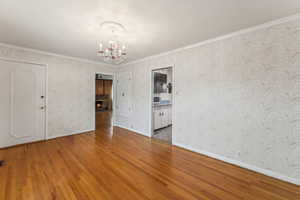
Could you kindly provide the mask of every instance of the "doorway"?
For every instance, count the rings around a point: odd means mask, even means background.
[[[169,67],[165,68],[157,69],[151,71],[151,107],[152,123],[151,134],[152,138],[165,142],[172,144],[172,120],[173,98],[173,67]]]
[[[95,112],[96,116],[95,117],[95,124],[96,130],[102,130],[107,131],[107,130],[112,128],[113,120],[113,102],[114,98],[113,91],[113,75],[98,73],[96,73],[95,80]]]
[[[46,139],[46,85],[47,69],[46,65],[36,64],[27,62],[5,59],[0,58],[0,111],[0,148],[38,141]]]

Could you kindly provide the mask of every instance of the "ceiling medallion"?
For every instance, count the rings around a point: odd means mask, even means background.
[[[125,30],[124,26],[116,22],[110,21],[106,21],[101,24],[101,30],[106,31],[108,31],[111,35],[111,40],[108,41],[106,45],[105,45],[101,42],[99,45],[99,50],[97,51],[97,55],[101,57],[102,57],[103,61],[109,63],[115,64],[119,64],[123,62],[126,58],[127,54],[126,49],[126,45],[118,40],[118,35],[119,33],[124,31]]]

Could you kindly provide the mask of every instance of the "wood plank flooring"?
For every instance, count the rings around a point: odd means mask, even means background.
[[[300,200],[300,187],[290,184],[201,155],[176,147],[147,138],[121,128],[112,127],[104,120],[110,120],[110,114],[101,113],[98,117],[97,131],[83,134],[59,138],[47,141],[24,145],[0,150],[0,159],[5,159],[6,163],[0,169],[0,200],[133,200],[137,199],[158,200],[236,200],[240,199],[253,200]]]

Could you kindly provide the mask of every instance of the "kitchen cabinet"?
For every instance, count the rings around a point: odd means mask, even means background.
[[[112,80],[96,79],[95,89],[96,97],[96,102],[95,107],[96,105],[96,111],[107,110],[112,110]]]
[[[162,126],[161,114],[161,110],[159,109],[155,109],[154,112],[154,116],[153,114],[154,118],[154,130],[161,128]]]
[[[171,107],[170,105],[166,106],[155,106],[154,109],[154,115],[153,113],[154,121],[154,130],[166,127],[172,124],[172,120]]]
[[[168,113],[168,125],[172,125],[172,106],[169,106]]]
[[[112,96],[112,82],[113,82],[112,80],[96,79],[96,88],[95,86],[96,91],[96,95],[106,95],[110,97]]]

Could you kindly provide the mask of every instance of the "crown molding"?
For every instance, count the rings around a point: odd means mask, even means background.
[[[240,35],[241,35],[267,28],[289,22],[300,18],[300,13],[297,13],[297,14],[289,16],[274,20],[258,25],[248,28],[233,32],[225,35],[210,39],[202,41],[201,42],[186,46],[172,50],[161,53],[135,60],[127,63],[121,64],[121,66],[125,66],[138,63],[144,61],[164,56],[190,49],[197,47],[203,46],[208,44],[227,39]]]
[[[282,24],[291,21],[296,20],[300,18],[300,13],[297,13],[297,14],[282,18],[278,19],[259,25],[244,29],[211,39],[205,40],[198,43],[186,46],[172,50],[139,59],[126,63],[117,65],[107,64],[109,63],[95,61],[87,59],[75,57],[63,55],[45,51],[13,45],[5,43],[0,43],[0,46],[22,50],[40,54],[44,55],[60,57],[61,58],[67,59],[93,64],[101,65],[105,65],[109,67],[117,68],[121,68],[122,66],[126,66],[137,63],[156,58],[172,54],[178,52],[186,50],[205,45],[219,41],[231,38],[236,36],[241,35],[259,30]]]
[[[92,60],[75,57],[63,55],[45,51],[29,48],[19,46],[15,45],[13,45],[5,43],[0,43],[0,46],[9,48],[13,48],[14,49],[26,51],[39,54],[50,56],[58,57],[71,60],[88,63],[91,64],[102,65],[106,65],[108,67],[117,67],[117,65],[112,65],[107,63],[94,61]]]

